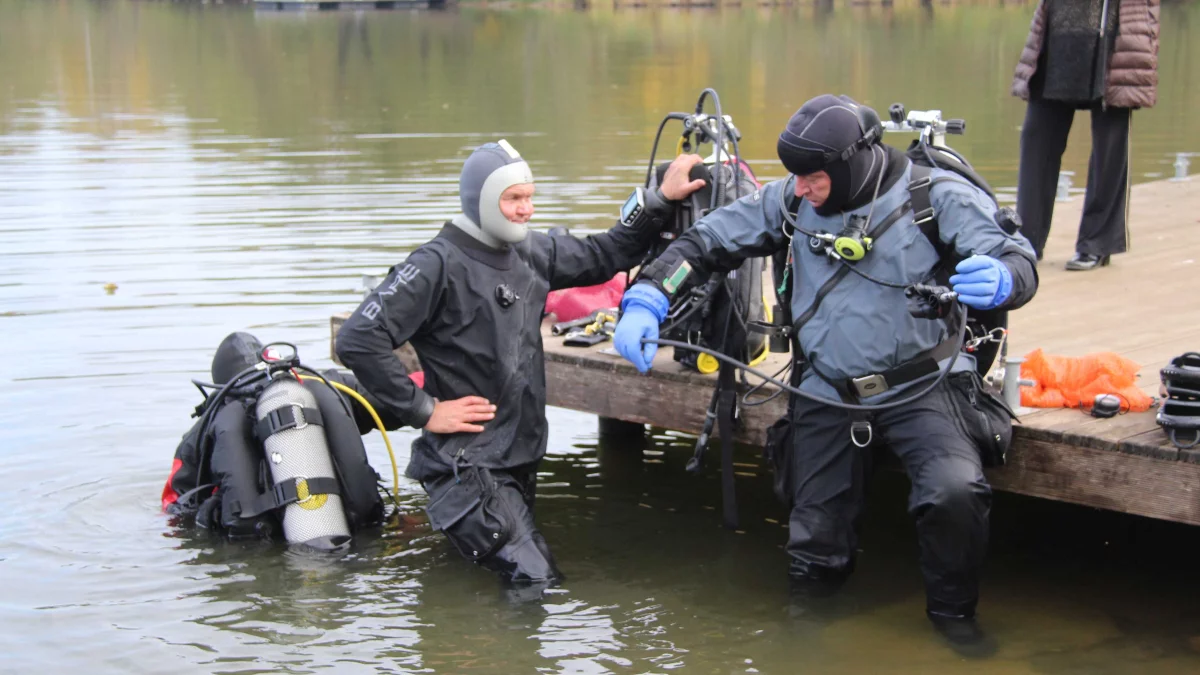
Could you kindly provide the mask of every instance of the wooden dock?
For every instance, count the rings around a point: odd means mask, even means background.
[[[1056,206],[1055,224],[1044,260],[1039,267],[1040,289],[1033,302],[1010,316],[1010,355],[1021,356],[1039,347],[1051,354],[1075,356],[1097,351],[1113,351],[1141,364],[1140,385],[1147,393],[1158,395],[1160,368],[1183,351],[1200,350],[1200,302],[1196,282],[1200,275],[1200,177],[1184,182],[1163,181],[1135,186],[1131,195],[1132,243],[1129,253],[1116,257],[1111,266],[1087,272],[1065,272],[1062,267],[1072,253],[1083,197]],[[1154,421],[1154,410],[1102,420],[1068,408],[1028,412],[1014,428],[1014,443],[1007,466],[987,471],[994,488],[1033,496],[1196,525],[1200,525],[1200,449],[1177,450]],[[672,361],[669,349],[660,350],[652,373],[644,377],[620,357],[603,353],[612,343],[586,348],[563,347],[561,338],[551,337],[547,327],[544,333],[548,404],[612,418],[694,433],[701,429],[715,378],[688,371]],[[782,414],[785,403],[781,396],[765,406],[742,408],[739,442],[761,446],[766,428]],[[778,370],[785,357],[773,355],[760,368],[768,373]],[[346,314],[331,319],[334,337]],[[415,365],[410,349],[403,358]]]

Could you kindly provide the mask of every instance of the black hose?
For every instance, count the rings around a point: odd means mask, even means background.
[[[704,307],[704,303],[688,300],[688,302],[693,302],[693,306],[689,308],[680,315],[671,319],[670,323],[665,325],[660,328],[660,333],[668,333],[672,331],[678,326]]]
[[[696,115],[702,114],[705,98],[711,95],[716,113],[717,123],[717,138],[713,139],[715,160],[714,167],[716,172],[714,189],[710,196],[710,210],[714,210],[723,202],[724,192],[724,185],[721,157],[723,150],[723,144],[725,128],[723,121],[723,113],[718,95],[714,89],[706,88],[702,92],[697,102]]]
[[[649,188],[654,167],[654,162],[661,136],[667,122],[673,119],[679,120],[686,119],[687,115],[680,113],[668,113],[660,123],[653,143],[644,184],[644,187]]]
[[[851,404],[822,398],[796,388],[721,352],[680,341],[643,338],[640,342],[686,349],[702,352],[766,381],[790,393],[814,402],[842,409],[856,411],[880,411],[896,408],[913,402],[927,395],[943,382],[950,372],[957,357],[951,359],[946,367],[942,369],[935,381],[918,393],[895,401],[874,405]],[[966,335],[966,309],[960,306],[960,319],[961,325],[955,354],[961,351]]]
[[[899,289],[906,289],[915,284],[912,283],[900,283],[892,282],[874,277],[860,270],[852,263],[839,256],[837,259],[851,271],[868,281],[884,287]]]
[[[297,370],[311,374],[316,379],[325,385],[335,396],[342,406],[348,417],[354,420],[354,415],[349,405],[346,400],[347,397],[340,392],[330,384],[327,378],[317,371],[309,367],[297,363],[294,367]]]
[[[773,400],[785,392],[785,390],[776,388],[776,391],[761,399],[751,400],[750,397],[755,393],[770,383],[765,380],[749,388],[741,398],[742,405],[748,407],[753,407],[763,405]],[[792,368],[793,364],[790,360],[778,371],[771,376],[774,378],[778,378]]]

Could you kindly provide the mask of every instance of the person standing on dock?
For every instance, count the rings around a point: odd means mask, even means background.
[[[855,525],[861,513],[871,446],[882,443],[898,456],[912,482],[908,507],[917,524],[929,619],[954,644],[979,644],[984,637],[975,620],[980,570],[987,544],[991,491],[982,470],[983,445],[994,433],[1011,432],[1005,415],[1002,431],[980,427],[988,421],[974,405],[983,400],[973,358],[963,353],[949,318],[916,318],[906,304],[906,287],[946,275],[960,303],[978,310],[1012,309],[1029,302],[1036,290],[1035,256],[1027,239],[1002,227],[995,203],[981,189],[951,170],[915,166],[904,153],[881,143],[882,126],[876,112],[847,98],[823,94],[805,103],[791,118],[777,141],[778,157],[791,175],[700,219],[642,271],[641,280],[626,292],[613,343],[643,373],[650,368],[660,327],[673,297],[714,273],[731,271],[749,257],[786,254],[781,303],[792,315],[781,323],[790,329],[793,360],[792,385],[805,395],[790,394],[788,415],[769,430],[768,452],[775,470],[777,492],[790,507],[788,552],[794,589],[803,598],[836,590],[853,571],[858,547]],[[921,189],[931,205],[918,220],[913,209]]]
[[[1017,65],[1011,93],[1029,102],[1021,135],[1017,206],[1026,233],[1041,260],[1050,229],[1062,157],[1076,110],[1090,110],[1092,146],[1082,215],[1073,257],[1066,264],[1066,270],[1085,271],[1108,265],[1111,255],[1125,252],[1128,246],[1129,130],[1132,110],[1152,107],[1156,102],[1159,23],[1159,0],[1041,0],[1037,6],[1028,38]]]
[[[427,510],[433,528],[441,530],[465,557],[518,583],[552,583],[562,578],[548,547],[535,525],[533,511],[538,464],[547,451],[546,397],[541,322],[549,290],[598,284],[635,265],[658,238],[660,230],[673,211],[669,201],[683,198],[704,183],[687,178],[696,156],[681,156],[670,166],[660,190],[646,192],[643,210],[606,232],[581,238],[530,231],[535,186],[530,167],[510,144],[503,140],[478,147],[466,160],[460,178],[461,213],[449,220],[435,238],[416,249],[368,296],[340,329],[336,342],[337,355],[387,412],[423,433],[414,442],[406,475],[421,482],[430,499]],[[413,345],[425,372],[424,386],[417,388],[393,350],[406,343]]]

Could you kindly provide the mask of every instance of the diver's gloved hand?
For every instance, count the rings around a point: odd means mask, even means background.
[[[659,339],[659,326],[665,317],[669,308],[668,297],[648,283],[640,283],[635,285],[625,293],[621,302],[622,315],[616,327],[613,339],[617,351],[637,368],[639,372],[646,373],[651,367],[658,345],[641,343],[641,339]]]
[[[983,310],[996,308],[1004,303],[1010,297],[1013,287],[1012,275],[1006,265],[998,259],[984,255],[974,255],[957,264],[956,273],[949,280],[960,302],[970,307]]]

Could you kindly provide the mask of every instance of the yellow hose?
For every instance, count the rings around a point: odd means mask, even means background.
[[[399,473],[393,449],[381,419],[368,401],[353,389],[342,384],[312,375],[301,375],[300,380],[312,379],[321,381],[349,395],[366,409],[371,416],[382,436],[391,461],[394,482],[393,493],[394,500],[398,503],[399,499],[398,495]]]
[[[769,353],[769,345],[764,343],[760,353],[750,361],[749,366],[756,366],[765,361]],[[765,319],[767,323],[773,323],[773,313],[764,289],[762,301],[763,301]]]

